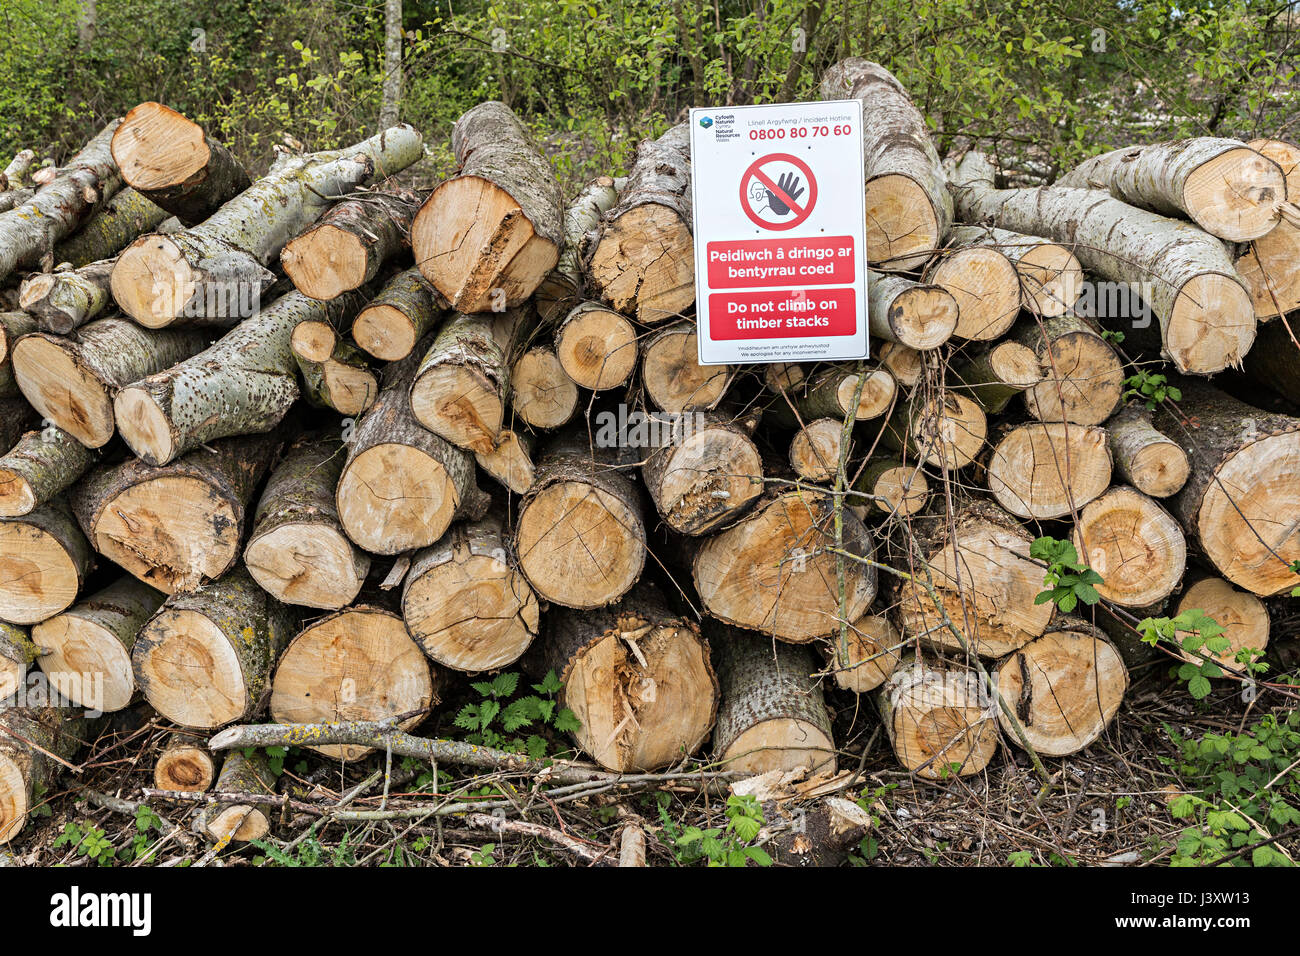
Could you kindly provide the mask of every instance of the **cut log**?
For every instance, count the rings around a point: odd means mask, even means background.
[[[988,223],[1023,233],[1045,236],[1068,246],[1089,272],[1130,287],[1135,284],[1159,321],[1165,353],[1179,371],[1208,375],[1240,362],[1255,338],[1254,306],[1223,244],[1190,224],[1138,209],[1092,190],[1051,187],[998,190],[993,187],[993,168],[983,156],[970,152],[952,174],[959,216],[969,223]]]
[[[798,430],[791,441],[789,452],[790,465],[800,477],[816,482],[829,482],[837,474],[841,451],[841,442],[844,425],[841,419],[823,418],[811,421]]]
[[[27,629],[5,622],[0,622],[0,710],[4,709],[4,702],[24,686],[29,668],[35,663],[41,654],[41,649],[31,641]]]
[[[884,66],[852,56],[831,66],[823,75],[820,92],[823,99],[857,98],[862,102],[867,224],[867,258],[871,265],[893,271],[907,271],[919,268],[942,243],[953,220],[953,202],[924,117],[914,106],[902,85]]]
[[[26,336],[13,349],[14,376],[24,396],[41,415],[92,449],[104,446],[116,432],[113,399],[120,388],[181,363],[207,346],[207,338],[198,330],[147,330],[127,320],[109,318],[87,324],[68,337],[39,333]]]
[[[874,496],[874,500],[861,504],[854,503],[854,498],[847,499],[856,514],[865,521],[869,515],[897,513],[904,516],[918,513],[924,508],[930,496],[928,479],[915,462],[905,463],[898,458],[880,457],[868,462],[854,481],[853,490],[861,494]]]
[[[177,220],[168,218],[168,213],[130,187],[117,192],[74,233],[55,245],[52,260],[55,266],[66,264],[74,269],[111,258],[140,236],[154,231],[167,232],[182,228]]]
[[[27,514],[34,509],[51,501],[80,477],[93,464],[95,456],[68,433],[53,424],[39,431],[28,432],[0,461],[0,517],[10,518]]]
[[[238,435],[266,433],[277,427],[300,394],[289,340],[297,323],[356,309],[356,297],[343,297],[325,304],[291,291],[235,328],[201,353],[122,388],[114,399],[114,415],[120,433],[133,452],[149,464],[164,465],[213,440]]]
[[[588,274],[594,291],[617,309],[648,325],[678,317],[694,302],[695,287],[690,168],[689,126],[683,122],[667,131],[659,139],[640,143],[635,162],[617,205],[606,213],[588,260]]]
[[[298,353],[294,355],[303,384],[303,394],[313,406],[334,409],[341,415],[354,417],[363,413],[373,405],[380,391],[379,377],[373,368],[369,357],[347,341],[339,339],[329,357],[319,362],[308,360]]]
[[[1186,216],[1211,235],[1232,242],[1244,242],[1259,238],[1272,229],[1277,221],[1277,207],[1287,196],[1286,179],[1279,164],[1237,140],[1209,137],[1200,137],[1117,150],[1091,158],[1059,178],[1056,186],[1105,190],[1126,204],[1172,217]]]
[[[21,516],[0,521],[0,621],[23,625],[34,624],[60,613],[74,602],[93,564],[93,552],[64,501],[57,500]]]
[[[1248,648],[1263,652],[1268,648],[1270,635],[1270,618],[1266,604],[1254,595],[1233,587],[1231,583],[1219,577],[1211,576],[1200,579],[1184,591],[1177,604],[1174,617],[1194,609],[1213,619],[1223,630],[1222,636],[1229,641],[1229,649],[1215,654],[1202,646],[1200,655],[1185,651],[1182,656],[1190,662],[1199,665],[1204,661],[1203,654],[1236,671],[1242,670],[1244,666],[1236,660],[1237,652]],[[1177,636],[1180,641],[1191,635],[1179,632]]]
[[[343,532],[334,497],[343,468],[346,450],[336,439],[306,435],[293,444],[272,473],[258,503],[243,560],[250,574],[263,589],[282,602],[310,607],[337,610],[351,603],[360,591],[370,568],[370,557],[355,546]]]
[[[1300,309],[1300,223],[1284,218],[1270,231],[1255,240],[1240,253],[1235,264],[1251,295],[1257,318],[1262,321]],[[1287,178],[1287,196],[1292,203],[1300,202],[1300,147],[1275,140],[1254,140],[1248,146],[1279,164]]]
[[[261,590],[243,568],[238,566],[221,578],[189,594],[173,594],[141,629],[131,654],[135,681],[151,705],[167,719],[183,727],[208,730],[255,717],[262,711],[271,692],[271,670],[296,628],[297,615]]]
[[[989,694],[976,671],[954,664],[929,665],[919,662],[895,671],[879,693],[878,701],[881,717],[896,758],[905,769],[924,780],[942,780],[979,773],[989,764],[999,745],[995,703],[988,702]]]
[[[132,669],[131,652],[141,629],[166,599],[162,593],[126,574],[116,582],[79,602],[67,610],[33,627],[31,640],[48,652],[38,660],[40,667],[58,693],[75,705],[107,713],[116,712],[127,707],[135,693],[136,687]]]
[[[695,753],[707,738],[717,716],[719,688],[711,663],[710,650],[695,624],[671,612],[659,591],[644,582],[614,605],[592,613],[557,609],[546,617],[546,634],[539,644],[542,660],[540,669],[553,670],[564,685],[559,701],[573,711],[581,727],[574,733],[577,744],[603,767],[616,772],[652,771],[669,766]]]
[[[951,651],[962,652],[964,648],[946,625],[944,614],[964,636],[968,646],[982,656],[1001,657],[1017,649],[1043,633],[1053,614],[1052,604],[1035,604],[1036,595],[1043,590],[1044,568],[1029,557],[1033,536],[1008,513],[990,503],[981,501],[962,504],[951,518],[940,515],[927,520],[917,531],[926,567],[915,569],[916,582],[901,585],[899,618],[905,635]],[[942,614],[923,586],[927,570],[942,608]]]
[[[120,177],[110,152],[109,142],[121,120],[114,119],[78,152],[49,184],[41,186],[28,200],[0,215],[0,281],[19,268],[37,268],[44,264],[46,270],[53,267],[53,245],[70,234],[120,187]]]
[[[962,394],[950,391],[945,394],[923,399],[917,392],[909,401],[901,401],[881,434],[881,443],[885,448],[908,452],[908,457],[948,471],[959,469],[973,462],[984,448],[988,428],[986,415],[978,403]]]
[[[205,749],[197,738],[180,733],[173,733],[167,739],[154,768],[154,787],[161,790],[176,792],[206,792],[213,787],[217,775],[216,762],[210,752]]]
[[[112,295],[122,310],[145,327],[158,328],[181,323],[231,326],[252,313],[275,278],[268,268],[286,243],[330,205],[331,197],[342,195],[375,177],[393,174],[422,158],[422,139],[410,126],[400,125],[346,149],[303,155],[282,163],[198,225],[168,236],[156,235],[142,237],[122,252],[112,275]]]
[[[1110,419],[1106,427],[1116,474],[1143,493],[1158,498],[1168,497],[1178,492],[1186,483],[1190,469],[1187,454],[1180,445],[1153,426],[1150,413],[1137,404],[1123,409]]]
[[[314,299],[327,301],[361,287],[376,277],[382,265],[407,248],[409,230],[420,201],[413,194],[402,191],[371,190],[342,201],[328,209],[316,222],[286,244],[280,255],[281,265],[298,291]]]
[[[21,832],[30,813],[47,804],[63,762],[71,760],[84,743],[90,728],[80,709],[52,706],[0,708],[0,845],[10,842]]]
[[[553,169],[537,148],[514,113],[504,103],[493,101],[479,104],[460,116],[453,129],[450,143],[460,168],[458,175],[440,184],[422,205],[411,227],[411,241],[417,267],[454,309],[470,313],[517,306],[526,301],[556,264],[564,241],[562,194]]]
[[[566,209],[563,224],[564,243],[556,266],[536,290],[535,301],[543,322],[556,321],[578,304],[586,281],[583,266],[590,243],[596,235],[603,217],[618,201],[618,192],[615,181],[602,175],[588,183]]]
[[[1097,739],[1113,719],[1121,706],[1129,682],[1128,671],[1118,651],[1099,629],[1077,618],[1065,617],[1055,623],[1049,630],[999,663],[995,678],[1000,695],[1013,710],[1030,744],[1040,756],[1062,756],[1079,752]],[[1010,719],[999,709],[998,718],[1010,742],[1021,745]]]
[[[1177,521],[1153,499],[1128,486],[1119,485],[1082,507],[1071,538],[1081,559],[1104,579],[1096,588],[1104,600],[1126,607],[1142,608],[1164,600],[1179,585],[1186,567],[1186,541]]]
[[[536,470],[532,459],[533,441],[526,435],[506,428],[497,435],[495,448],[486,452],[475,452],[475,461],[484,472],[510,491],[520,495],[527,494],[536,478]]]
[[[703,541],[692,561],[693,580],[706,609],[715,617],[740,627],[757,630],[793,644],[808,642],[837,632],[841,616],[850,622],[860,619],[877,595],[877,575],[875,566],[827,552],[835,547],[834,508],[829,498],[804,491],[790,491],[770,498],[735,525]],[[842,515],[842,548],[851,555],[870,558],[875,550],[872,535],[852,512]],[[841,613],[837,564],[843,561],[844,605]]]
[[[1010,513],[1022,518],[1059,518],[1071,514],[1102,494],[1111,483],[1112,463],[1105,429],[1095,426],[1032,422],[1010,428],[996,444],[988,458],[986,473],[987,484],[997,502]]]
[[[356,344],[381,361],[398,361],[406,357],[423,337],[435,328],[444,315],[440,300],[436,299],[417,267],[398,274],[388,281],[376,296],[359,313],[353,323],[351,333]]]
[[[1189,535],[1198,539],[1204,556],[1225,579],[1258,595],[1267,597],[1293,588],[1297,582],[1289,563],[1300,559],[1300,487],[1294,479],[1300,466],[1300,419],[1260,411],[1199,382],[1181,383],[1183,397],[1177,406],[1177,417],[1168,412],[1157,419],[1158,426],[1185,439],[1192,474],[1181,492],[1171,500],[1171,508]]]
[[[754,416],[737,417],[714,413],[702,414],[698,419],[683,419],[658,429],[658,447],[650,454],[642,468],[642,477],[658,512],[668,526],[682,534],[696,536],[710,533],[735,520],[746,511],[763,491],[763,466],[760,453],[752,438],[756,421]]]
[[[768,405],[767,413],[779,427],[797,427],[820,418],[835,418],[843,422],[848,413],[858,386],[858,376],[852,363],[830,367],[815,376],[804,386],[794,392],[787,391],[786,395],[794,402],[794,411],[783,396]],[[894,406],[898,390],[896,381],[889,371],[880,367],[868,367],[865,372],[866,380],[862,387],[855,415],[857,422],[881,417]]]
[[[752,773],[806,768],[812,772],[834,774],[837,764],[835,743],[821,685],[812,678],[817,663],[810,649],[766,640],[709,622],[708,634],[718,672],[722,696],[713,738],[714,754],[724,770]]]
[[[1122,363],[1114,349],[1083,320],[1072,314],[1028,323],[1015,335],[1018,341],[1034,351],[1039,370],[1040,381],[1025,391],[1025,402],[1030,415],[1041,421],[1056,422],[1065,421],[1083,425],[1100,425],[1114,413],[1120,404],[1125,376]]]
[[[476,522],[458,523],[439,543],[416,554],[406,577],[402,597],[403,616],[411,635],[431,660],[454,670],[470,673],[498,670],[517,661],[538,634],[539,610],[537,599],[508,549],[508,541],[500,518],[493,515]]]
[[[987,414],[1000,414],[1013,398],[1040,382],[1043,377],[1036,356],[1030,348],[1013,341],[1005,340],[979,350],[953,370],[953,381],[949,381],[949,387],[962,389],[981,406]]]
[[[947,341],[959,326],[959,303],[951,292],[939,285],[919,283],[903,277],[868,271],[869,327],[872,336],[919,350],[935,348]]]
[[[509,371],[513,348],[529,318],[522,309],[513,309],[504,313],[454,314],[442,327],[423,356],[410,391],[410,406],[416,420],[428,430],[457,446],[478,452],[491,451],[505,422],[505,409],[510,390]]]
[[[11,366],[14,349],[18,339],[38,329],[37,323],[33,316],[23,311],[0,312],[0,363],[7,377],[12,377]]]
[[[201,127],[181,114],[157,102],[144,102],[129,110],[112,138],[111,149],[125,182],[158,206],[176,217],[186,226],[195,226],[251,185],[249,177],[242,166],[225,147],[208,137]]]
[[[1077,258],[1067,246],[1042,238],[984,226],[955,226],[950,233],[951,240],[958,247],[980,245],[994,248],[1013,262],[1020,280],[1022,308],[1046,318],[1062,315],[1073,307],[1082,293],[1084,284],[1083,269]]]
[[[975,244],[963,247],[952,245],[942,250],[926,271],[926,281],[950,292],[958,304],[958,320],[953,336],[976,341],[992,341],[1000,338],[1011,328],[1020,312],[1022,293],[1018,270],[1008,256],[994,246]]]
[[[914,387],[924,375],[924,361],[921,352],[903,345],[886,341],[879,344],[879,348],[876,350],[880,364],[891,372],[899,384],[908,388]]]
[[[68,492],[77,518],[96,550],[141,580],[167,593],[190,591],[227,573],[238,559],[249,503],[281,443],[276,434],[226,439],[196,451],[166,466],[150,466],[137,459],[92,471]]]
[[[567,374],[578,386],[593,390],[605,390],[617,387],[628,381],[637,365],[637,328],[625,316],[598,302],[586,301],[576,305],[559,324],[555,338],[555,354]]]
[[[541,429],[553,429],[565,424],[572,418],[577,408],[579,396],[577,386],[564,370],[553,348],[548,346],[537,346],[527,350],[511,365],[511,406],[516,416],[529,426]]]
[[[771,363],[763,366],[764,387],[774,394],[779,395],[787,391],[792,392],[800,387],[806,380],[806,372],[803,366],[797,364],[779,363]]]
[[[36,157],[35,152],[30,149],[24,149],[17,153],[0,175],[0,191],[11,191],[23,187],[27,181],[28,174]]]
[[[262,839],[271,831],[271,817],[263,804],[213,804],[201,812],[197,825],[198,829],[219,845],[234,842],[245,842]],[[226,756],[214,789],[218,793],[248,793],[268,796],[274,793],[274,777],[266,753],[251,749],[243,751],[233,751]]]
[[[329,721],[380,721],[415,713],[395,725],[409,731],[424,719],[427,710],[437,702],[434,672],[398,615],[380,607],[364,604],[341,610],[309,625],[290,642],[276,669],[271,689],[270,712],[275,723],[313,723]],[[370,754],[370,748],[352,745],[306,745],[331,758],[353,761]]]
[[[859,694],[866,693],[879,687],[901,663],[904,640],[886,615],[868,613],[852,623],[843,639],[838,633],[831,636],[822,647],[838,688]]]
[[[560,434],[538,463],[534,485],[521,504],[515,535],[515,548],[522,569],[540,599],[569,607],[586,609],[602,607],[619,599],[639,579],[646,559],[646,531],[637,487],[615,468],[612,448],[589,448],[584,432],[574,431]]]
[[[93,319],[105,310],[111,300],[109,284],[115,259],[94,262],[75,270],[38,274],[23,281],[20,292],[19,306],[37,319],[38,326],[43,330],[59,334],[65,334]]]
[[[467,453],[420,426],[412,414],[409,394],[414,374],[423,352],[418,349],[402,361],[389,366],[384,373],[384,387],[372,408],[357,422],[348,445],[348,454],[336,492],[337,512],[346,536],[365,550],[378,554],[394,554],[431,545],[440,538],[456,517],[472,517],[486,507],[487,500],[474,483],[474,463]]]
[[[642,341],[641,380],[647,395],[656,407],[668,413],[678,413],[688,410],[708,410],[716,408],[733,381],[734,371],[733,366],[703,366],[698,363],[697,336],[694,321],[685,321],[657,330]],[[785,375],[788,387],[793,388],[795,384]],[[778,368],[769,364],[764,370]],[[795,367],[779,366],[783,369]]]

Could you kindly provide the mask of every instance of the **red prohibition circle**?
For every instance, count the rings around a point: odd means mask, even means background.
[[[756,160],[746,169],[740,180],[740,200],[742,208],[750,220],[762,228],[774,231],[782,231],[794,228],[806,221],[814,208],[818,194],[817,181],[811,169],[804,161],[793,155],[784,153],[768,154]],[[796,167],[806,178],[808,185],[808,195],[800,210],[799,205],[783,194],[782,198],[791,209],[797,210],[796,216],[791,221],[775,223],[764,220],[751,208],[747,188],[750,178],[758,178],[771,192],[780,193],[779,187],[761,172],[761,166],[776,161],[784,161]]]

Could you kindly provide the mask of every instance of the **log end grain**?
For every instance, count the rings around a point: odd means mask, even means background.
[[[455,482],[442,463],[427,453],[410,445],[385,442],[374,445],[355,455],[345,467],[336,492],[339,518],[348,537],[363,549],[378,554],[392,554],[432,544],[445,532],[461,503]]]
[[[68,341],[52,335],[38,333],[25,337],[15,345],[13,352],[14,375],[23,394],[44,418],[53,422],[89,448],[103,447],[112,437],[116,429],[112,395],[104,383],[79,361],[74,349]]]
[[[1244,242],[1259,238],[1271,230],[1277,222],[1277,207],[1287,196],[1286,176],[1277,162],[1249,147],[1240,147],[1221,152],[1189,173],[1183,185],[1183,203],[1194,221],[1210,234],[1231,242]]]
[[[250,540],[245,551],[244,560],[250,574],[264,590],[284,603],[324,609],[337,610],[349,604],[358,595],[371,565],[368,555],[359,552],[341,532],[331,525],[313,521],[301,521],[282,524]]]

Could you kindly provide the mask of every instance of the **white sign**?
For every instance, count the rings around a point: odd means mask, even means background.
[[[868,353],[864,181],[861,102],[851,100],[690,110],[698,350],[701,365],[865,359]]]

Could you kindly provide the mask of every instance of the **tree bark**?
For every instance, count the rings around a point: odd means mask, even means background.
[[[516,116],[505,103],[494,101],[479,104],[460,117],[452,131],[452,148],[460,167],[458,175],[440,184],[423,204],[412,225],[411,238],[416,263],[423,274],[457,311],[474,312],[519,306],[529,298],[556,264],[564,241],[562,193],[550,163],[543,157]]]
[[[314,299],[327,301],[361,287],[375,278],[384,263],[408,248],[411,223],[419,204],[415,194],[403,191],[372,190],[349,198],[331,207],[314,223],[286,244],[280,256],[282,266],[298,291]]]
[[[534,442],[526,433],[504,428],[496,437],[494,448],[486,452],[475,452],[475,461],[484,472],[510,491],[519,495],[527,494],[536,478],[536,470],[532,457]]]
[[[698,363],[697,338],[694,321],[688,320],[659,329],[643,339],[641,346],[641,380],[647,395],[656,407],[668,413],[678,413],[689,410],[708,410],[716,408],[734,380],[735,370],[732,366],[703,366]]]
[[[416,267],[397,274],[385,284],[377,296],[364,307],[353,322],[351,333],[358,346],[381,361],[398,361],[405,358],[422,338],[436,327],[445,316],[442,300],[432,292]]]
[[[658,429],[656,447],[648,456],[641,470],[643,481],[659,514],[668,526],[679,533],[694,536],[707,534],[733,522],[747,511],[763,490],[763,465],[760,453],[752,437],[757,421],[754,415],[739,417],[713,413],[666,424]]]
[[[989,764],[998,747],[996,704],[984,705],[987,692],[980,687],[981,679],[976,671],[956,664],[929,664],[919,662],[895,671],[879,693],[878,704],[882,721],[897,759],[909,772],[924,780],[942,780],[979,773]]]
[[[346,450],[339,440],[321,436],[302,436],[290,447],[267,481],[255,513],[243,560],[250,574],[263,589],[282,602],[335,611],[354,601],[370,569],[370,558],[344,535],[334,496],[343,468]]]
[[[36,624],[60,613],[73,603],[93,565],[93,552],[64,501],[57,500],[19,517],[0,521],[0,621],[22,625]]]
[[[117,192],[75,232],[56,244],[52,261],[55,266],[66,264],[75,269],[100,261],[116,257],[117,253],[141,235],[155,231],[164,232],[175,231],[181,227],[179,221],[168,217],[167,212],[132,188],[126,187]]]
[[[1003,340],[978,351],[954,368],[949,386],[963,390],[982,407],[986,414],[998,414],[1003,412],[1012,399],[1038,384],[1043,376],[1036,356],[1030,348],[1013,341]]]
[[[396,125],[399,119],[404,75],[402,63],[403,15],[402,0],[385,0],[384,75],[382,85],[382,99],[379,124],[383,129]]]
[[[618,191],[615,181],[602,175],[588,183],[566,209],[563,224],[564,243],[556,266],[537,289],[534,299],[543,322],[556,321],[578,303],[586,284],[583,264],[604,216],[618,201]]]
[[[1030,415],[1041,421],[1056,422],[1065,421],[1082,425],[1100,425],[1110,418],[1120,405],[1125,377],[1122,363],[1114,349],[1084,321],[1072,314],[1027,323],[1014,335],[1017,341],[1035,351],[1040,380],[1025,391],[1025,403]]]
[[[295,353],[294,357],[302,380],[304,395],[313,406],[332,409],[344,416],[357,416],[368,410],[377,399],[380,389],[379,377],[367,356],[349,342],[339,339],[329,357],[318,363]]]
[[[993,447],[986,465],[987,484],[998,504],[1017,517],[1038,519],[1059,518],[1071,514],[1102,494],[1111,483],[1112,465],[1106,430],[1100,427],[1054,422],[1048,423],[1032,422],[1009,428]]]
[[[36,157],[34,151],[30,149],[24,149],[17,153],[0,175],[0,191],[11,191],[22,188],[27,182],[30,169]]]
[[[28,629],[4,622],[0,622],[0,710],[7,706],[4,702],[17,692],[19,688],[24,686],[28,670],[41,656],[42,650],[30,640]]]
[[[766,414],[773,423],[780,427],[797,427],[820,418],[836,418],[842,422],[848,414],[858,386],[858,376],[851,362],[828,367],[790,395],[795,407],[793,411],[783,397],[774,401],[766,408]],[[898,390],[896,381],[890,372],[881,367],[868,367],[865,372],[866,381],[862,387],[854,417],[857,422],[881,417],[894,406]]]
[[[38,274],[22,282],[19,300],[19,307],[33,316],[42,330],[59,334],[67,334],[103,312],[111,300],[109,285],[114,259],[94,262],[75,270]]]
[[[95,462],[95,455],[78,442],[73,436],[53,424],[39,431],[28,432],[0,461],[0,517],[9,518],[22,516],[51,501],[79,478]]]
[[[92,471],[68,492],[78,521],[96,550],[141,580],[167,593],[193,591],[205,582],[219,579],[237,563],[248,506],[281,443],[278,434],[223,439],[165,466],[151,466],[137,459]]]
[[[643,141],[638,147],[636,160],[618,202],[605,216],[587,262],[587,270],[593,289],[619,311],[634,316],[640,323],[653,324],[679,316],[694,302],[695,292],[689,141],[689,128],[684,122],[670,129],[660,139]]]
[[[1261,322],[1300,309],[1300,223],[1291,218],[1284,218],[1271,230],[1240,251],[1235,264],[1251,295],[1257,317]],[[1288,199],[1294,204],[1300,201],[1300,146],[1273,140],[1250,141],[1250,147],[1278,164],[1286,175]]]
[[[60,760],[66,761],[74,757],[88,737],[90,725],[78,708],[52,706],[0,708],[0,846],[9,843],[21,832],[30,813],[47,802],[46,794],[52,791],[61,767]]]
[[[869,327],[871,336],[920,350],[936,348],[948,340],[959,327],[959,302],[950,291],[938,285],[919,283],[904,277],[868,271]]]
[[[1244,374],[1253,381],[1265,386],[1295,404],[1300,404],[1300,348],[1292,338],[1293,334],[1300,333],[1300,321],[1284,319],[1262,326],[1255,346],[1247,356],[1244,366]]]
[[[91,449],[102,447],[113,437],[117,428],[113,400],[119,389],[184,361],[205,347],[208,338],[198,330],[149,330],[127,320],[111,318],[92,322],[66,337],[42,333],[28,335],[13,348],[13,367],[18,386],[36,411]]]
[[[893,271],[909,271],[920,267],[941,245],[953,221],[953,203],[946,187],[946,180],[925,121],[898,80],[881,65],[852,56],[831,66],[823,75],[821,93],[823,99],[857,98],[863,103],[863,135],[867,221],[867,259],[873,267]]]
[[[1158,498],[1168,497],[1178,492],[1186,482],[1189,475],[1190,467],[1187,454],[1179,444],[1153,426],[1150,413],[1137,404],[1123,409],[1110,419],[1106,427],[1116,475],[1143,493]]]

